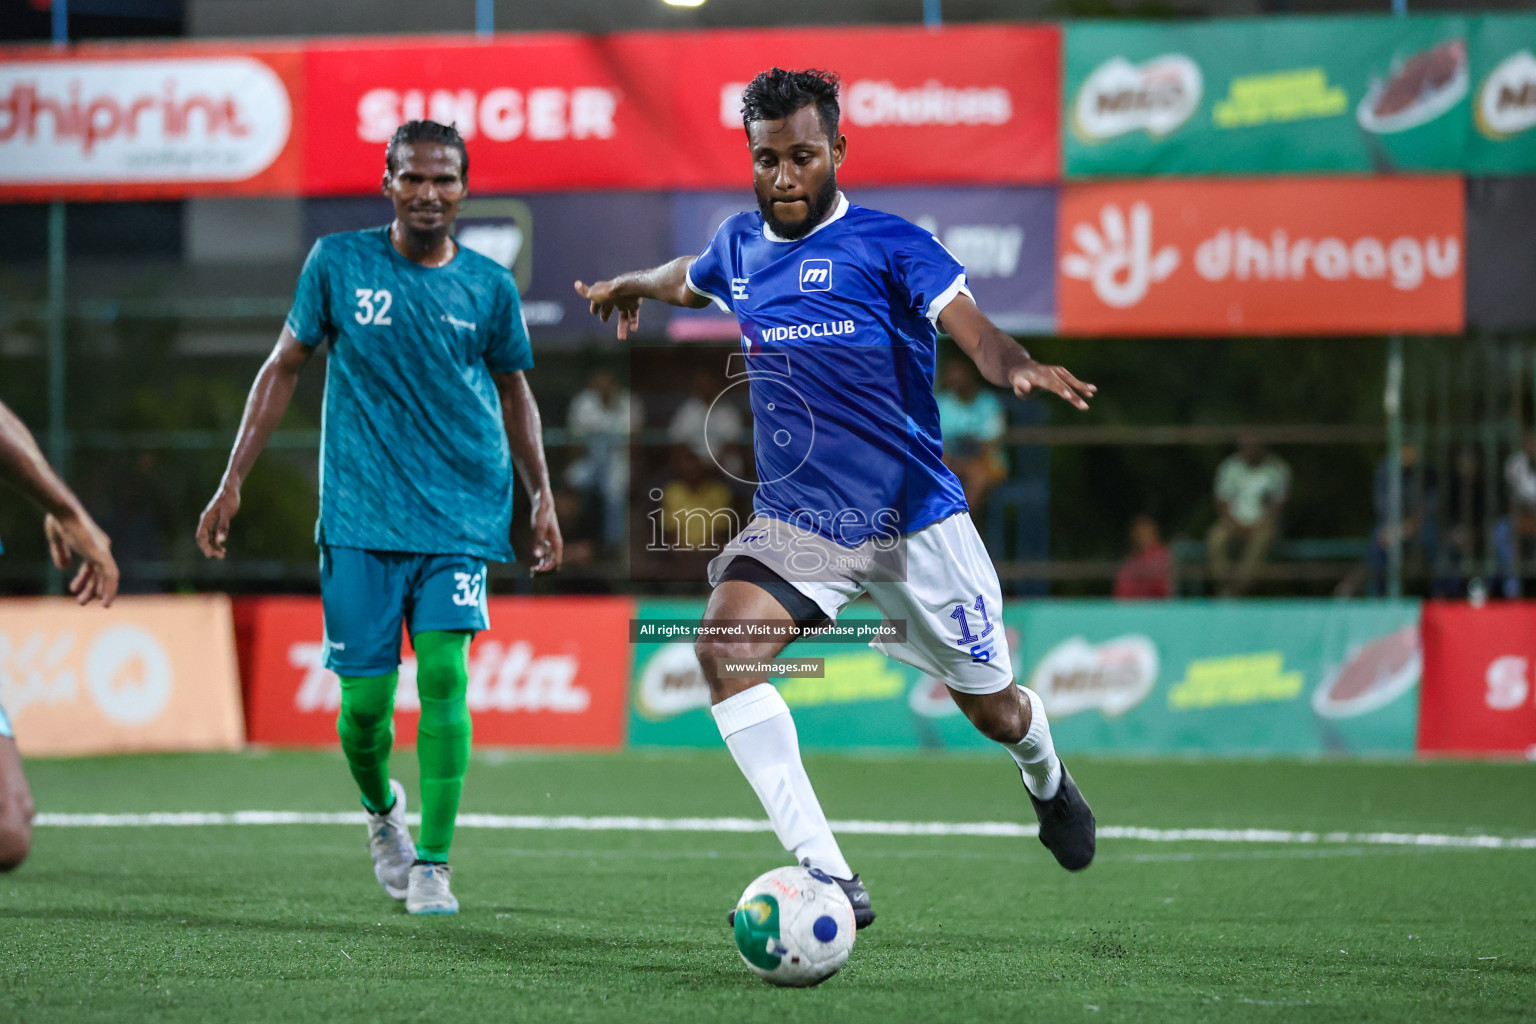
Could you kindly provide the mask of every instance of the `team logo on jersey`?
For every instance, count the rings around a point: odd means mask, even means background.
[[[732,277],[730,285],[733,300],[740,301],[749,299],[748,286],[749,279],[744,277],[738,278]]]
[[[832,282],[832,260],[823,258],[813,258],[802,261],[799,273],[800,290],[804,292],[830,291]]]

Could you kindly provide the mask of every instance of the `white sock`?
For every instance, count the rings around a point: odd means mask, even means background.
[[[771,684],[760,683],[713,706],[712,712],[719,729],[739,767],[759,797],[780,842],[799,859],[837,878],[851,878],[853,874],[826,820],[801,760],[797,734],[787,703]]]
[[[1020,768],[1026,788],[1039,800],[1048,800],[1055,796],[1059,788],[1061,777],[1061,764],[1055,752],[1042,699],[1033,691],[1021,685],[1020,690],[1029,703],[1031,710],[1031,723],[1024,737],[1017,744],[1003,744]]]

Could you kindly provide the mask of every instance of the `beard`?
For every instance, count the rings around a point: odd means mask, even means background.
[[[778,237],[789,240],[797,240],[808,234],[819,225],[830,211],[839,193],[834,171],[828,177],[821,189],[813,196],[808,197],[808,209],[806,217],[799,222],[787,223],[775,216],[773,201],[759,193],[757,199],[761,215],[767,225]]]

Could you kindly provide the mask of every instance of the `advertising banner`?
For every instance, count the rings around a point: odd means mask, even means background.
[[[1471,98],[1473,130],[1468,133],[1468,153],[1465,165],[1470,174],[1536,174],[1536,13],[1473,18],[1470,41],[1474,91]]]
[[[512,269],[522,299],[524,316],[535,342],[585,338],[614,329],[591,315],[588,304],[574,291],[573,282],[601,280],[629,270],[654,266],[680,255],[670,245],[672,196],[655,193],[603,193],[511,196],[473,195],[463,206],[455,231],[457,241]],[[381,197],[316,199],[305,201],[306,243],[326,234],[388,224],[393,216],[391,204]],[[646,303],[641,324],[647,335],[662,335],[671,308],[662,303]]]
[[[25,756],[80,755],[154,751],[211,751],[240,749],[243,729],[229,598],[221,596],[119,597],[110,609],[80,608],[69,598],[9,599],[0,602],[0,703],[12,721],[19,750]]]
[[[1256,600],[1241,602],[1038,602],[1015,605],[1004,617],[1022,639],[1014,654],[1018,677],[1043,696],[1058,749],[1146,754],[1203,753],[1224,755],[1412,752],[1417,713],[1415,696],[1421,669],[1416,601],[1317,602]]]
[[[1530,286],[1532,267],[1536,267],[1536,177],[1498,178],[1470,178],[1466,184],[1467,282],[1467,319],[1471,326],[1491,331],[1519,329],[1536,326],[1536,289]]]
[[[1174,23],[1073,23],[1066,29],[1063,134],[1066,177],[1302,173],[1383,173],[1465,169],[1478,174],[1536,172],[1536,55],[1536,17],[1524,16],[1302,17]]]
[[[33,199],[139,199],[210,194],[235,195],[293,195],[300,186],[299,120],[303,110],[302,52],[296,47],[177,46],[75,47],[63,53],[44,48],[0,49],[0,202]]]
[[[616,748],[623,743],[625,681],[629,674],[629,651],[623,641],[634,606],[628,598],[502,598],[490,598],[491,629],[478,634],[470,649],[468,696],[476,746]],[[250,741],[280,745],[331,745],[337,743],[335,725],[340,703],[340,685],[336,675],[323,667],[321,604],[318,598],[257,598],[242,602],[241,618],[249,633],[246,657]],[[397,743],[414,743],[419,712],[415,660],[405,642],[394,714]]]
[[[1464,185],[1458,178],[1424,178],[1190,181],[1165,180],[1064,186],[1058,220],[1059,317],[1062,333],[1081,335],[1268,335],[1273,334],[1460,333],[1464,322]]]
[[[1420,753],[1536,756],[1536,602],[1511,602],[1475,607],[1459,602],[1428,602],[1424,610],[1424,680],[1418,746]]]
[[[852,203],[901,216],[934,234],[966,268],[969,284],[980,308],[1004,330],[1018,334],[1044,334],[1055,330],[1055,284],[1053,270],[1056,229],[1056,191],[1053,187],[1013,188],[971,188],[937,189],[850,188],[845,192]],[[749,181],[730,192],[679,193],[672,198],[673,256],[700,253],[723,221],[737,213],[755,208]],[[734,319],[713,306],[702,310],[675,310],[667,328],[674,339],[735,338],[739,333]]]
[[[1413,751],[1420,659],[1416,602],[1125,603],[1102,601],[1014,602],[1002,616],[1018,677],[1045,699],[1058,749],[1065,752],[1250,754],[1405,753]],[[879,747],[988,750],[996,747],[970,726],[941,683],[860,644],[798,642],[789,649],[795,658],[825,657],[825,677],[776,680],[794,713],[801,744],[810,750]],[[720,741],[690,640],[636,644],[630,699],[630,743],[639,746],[716,746]],[[641,621],[698,618],[703,602],[641,601]],[[854,605],[842,619],[879,616],[871,605]]]
[[[700,188],[746,185],[751,167],[740,118],[740,91],[755,74],[772,66],[832,68],[843,76],[843,127],[851,139],[843,176],[848,183],[1046,182],[1057,178],[1058,32],[1051,28],[988,27],[933,30],[910,28],[808,29],[619,34],[602,37],[554,34],[454,40],[355,41],[312,47],[306,57],[310,101],[303,134],[312,154],[303,181],[307,194],[365,194],[376,191],[383,145],[400,122],[421,117],[457,124],[468,140],[476,188],[489,191]]]

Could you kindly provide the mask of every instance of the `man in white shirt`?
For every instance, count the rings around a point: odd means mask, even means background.
[[[572,441],[582,444],[586,450],[566,470],[566,481],[574,490],[601,501],[603,509],[603,547],[610,552],[617,551],[622,545],[626,530],[627,498],[629,476],[628,441],[631,433],[643,423],[643,412],[639,401],[620,385],[616,375],[608,369],[598,369],[592,374],[587,387],[573,398],[567,414],[567,425]]]
[[[1282,459],[1270,453],[1253,437],[1241,437],[1238,452],[1227,457],[1218,467],[1214,487],[1219,516],[1207,535],[1211,575],[1219,596],[1233,597],[1245,594],[1277,535],[1281,509],[1289,495],[1291,469]],[[1230,555],[1235,542],[1241,549],[1235,568]]]

